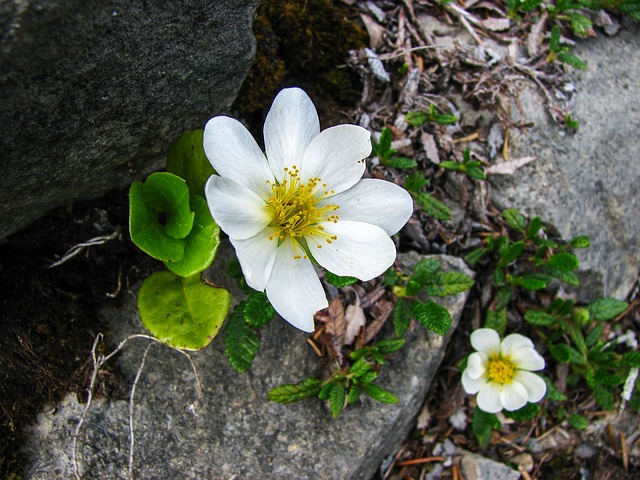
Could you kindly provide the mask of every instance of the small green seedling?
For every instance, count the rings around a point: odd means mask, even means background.
[[[435,123],[443,125],[449,125],[457,123],[459,119],[455,115],[441,114],[438,113],[435,105],[431,104],[428,112],[420,111],[408,112],[404,120],[410,125],[416,127],[420,127],[428,123]]]
[[[391,149],[392,135],[390,128],[385,127],[382,131],[379,139],[377,143],[372,137],[372,155],[376,156],[380,159],[380,164],[384,166],[400,169],[409,169],[417,167],[417,163],[415,160],[405,157],[396,156],[397,150],[392,148]]]
[[[444,161],[440,163],[440,166],[448,170],[456,171],[464,173],[469,177],[478,180],[486,180],[486,175],[480,161],[471,161],[471,154],[469,149],[465,149],[463,153],[463,162],[461,163],[454,161]]]

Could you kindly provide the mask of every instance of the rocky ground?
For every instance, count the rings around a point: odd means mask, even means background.
[[[524,422],[504,420],[486,448],[480,448],[470,425],[475,403],[461,391],[457,362],[469,353],[468,332],[482,325],[496,292],[491,283],[491,263],[482,262],[470,268],[460,259],[488,236],[507,231],[500,211],[515,206],[528,216],[539,215],[550,227],[547,234],[554,238],[591,235],[592,247],[580,253],[580,287],[565,292],[584,302],[606,295],[628,300],[632,306],[617,321],[618,330],[639,331],[638,291],[640,223],[637,219],[640,177],[634,154],[640,150],[637,135],[640,100],[640,63],[631,61],[640,46],[637,24],[613,14],[588,13],[596,22],[592,38],[580,40],[570,50],[588,63],[585,72],[545,61],[549,53],[546,40],[554,21],[533,16],[508,21],[503,4],[470,2],[443,7],[424,2],[344,1],[368,34],[368,49],[354,50],[346,66],[360,78],[357,106],[341,108],[338,120],[361,124],[378,136],[384,127],[391,128],[398,155],[417,160],[419,169],[430,181],[428,191],[454,213],[449,221],[435,219],[419,207],[398,238],[400,265],[411,265],[421,255],[438,254],[450,269],[469,271],[477,281],[472,291],[445,299],[457,325],[445,339],[414,327],[406,348],[381,369],[381,384],[399,396],[397,406],[363,401],[333,420],[324,404],[313,400],[282,406],[266,399],[268,389],[312,375],[328,363],[314,352],[303,333],[293,332],[283,321],[273,322],[262,335],[263,345],[251,371],[239,376],[227,363],[220,338],[189,361],[164,346],[132,339],[119,355],[99,369],[95,384],[96,397],[87,413],[85,391],[94,370],[91,354],[107,354],[127,335],[144,332],[137,315],[133,293],[154,264],[138,253],[128,240],[126,190],[59,212],[6,240],[2,250],[3,309],[8,317],[22,319],[2,332],[3,445],[1,469],[8,478],[19,473],[26,478],[128,478],[396,478],[636,478],[639,471],[638,416],[627,409],[623,415],[599,410],[584,387],[566,385],[566,371],[546,354],[552,380],[570,399],[568,404],[590,421],[586,430],[571,428],[551,401],[543,401],[543,414]],[[394,296],[374,280],[355,292],[358,297],[373,299],[363,307],[370,323],[383,316]],[[481,163],[489,178],[482,182],[441,168],[442,161],[462,159],[465,148]],[[508,330],[532,334],[522,320],[521,306],[547,302],[550,292],[514,298]],[[430,122],[418,127],[407,123],[407,113],[430,109],[459,118],[452,126]],[[374,157],[367,173],[403,184],[408,171],[384,166]],[[94,238],[93,245],[57,267],[49,268],[68,248]],[[354,292],[327,286],[330,296],[349,306],[354,300]],[[218,267],[206,274],[217,283],[230,284]],[[580,122],[577,132],[565,123],[567,113]],[[377,326],[381,336],[391,334],[382,321]],[[93,339],[101,332],[108,340],[94,346]],[[144,375],[136,377],[141,361],[145,361]],[[130,403],[131,385],[136,385],[134,401]],[[312,95],[323,112],[323,99]]]

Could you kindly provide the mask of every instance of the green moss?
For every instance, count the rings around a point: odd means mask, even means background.
[[[254,32],[257,42],[257,50],[254,63],[242,87],[234,107],[247,117],[255,116],[262,117],[279,89],[286,86],[301,86],[315,99],[322,98],[323,104],[330,107],[350,105],[357,101],[361,89],[356,75],[341,66],[345,65],[350,50],[363,48],[367,39],[366,31],[350,17],[350,10],[343,4],[329,0],[264,0],[259,7],[254,25]]]

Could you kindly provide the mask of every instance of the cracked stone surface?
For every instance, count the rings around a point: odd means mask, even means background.
[[[385,456],[394,453],[406,436],[422,403],[441,360],[447,340],[417,326],[408,336],[408,345],[381,370],[379,384],[398,395],[399,404],[387,405],[367,399],[347,409],[334,421],[323,403],[314,399],[283,406],[266,398],[269,389],[284,383],[295,383],[315,373],[319,360],[305,341],[305,335],[276,318],[262,334],[262,346],[250,372],[237,375],[226,359],[221,335],[206,349],[192,355],[204,389],[196,417],[189,408],[196,396],[193,371],[183,356],[163,345],[152,345],[135,396],[135,450],[133,460],[135,479],[184,478],[301,479],[369,479]],[[126,478],[129,447],[128,401],[102,401],[93,404],[79,439],[80,469],[85,478]],[[70,396],[51,411],[42,413],[33,429],[25,452],[27,459],[25,479],[71,478],[73,474],[71,459],[71,438],[84,407]],[[109,319],[116,340],[144,329],[139,321],[134,300],[132,296],[121,309],[107,308],[102,314]],[[132,381],[149,341],[137,339],[132,341],[116,359],[125,377]],[[467,294],[435,300],[448,307],[457,325]],[[471,273],[461,259],[439,256],[445,268]],[[423,257],[411,253],[398,256],[403,268],[408,268]],[[213,279],[230,286],[218,273],[212,272]]]

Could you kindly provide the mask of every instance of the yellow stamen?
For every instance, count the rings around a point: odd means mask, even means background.
[[[488,362],[485,374],[486,378],[490,381],[501,384],[509,384],[512,382],[516,372],[516,367],[508,357],[502,357],[499,355],[490,357]]]
[[[273,240],[277,238],[281,243],[288,235],[293,241],[296,259],[307,258],[307,254],[301,255],[297,250],[298,246],[307,253],[308,241],[313,243],[319,248],[323,247],[321,242],[332,243],[338,237],[327,233],[320,223],[325,222],[338,223],[339,217],[333,213],[340,208],[336,205],[317,206],[318,202],[335,193],[326,189],[327,185],[318,178],[311,178],[305,183],[301,182],[298,168],[294,165],[290,168],[284,168],[285,177],[281,183],[268,182],[272,190],[272,194],[265,206],[273,212],[273,220],[269,225],[275,229],[275,234],[268,239]]]

